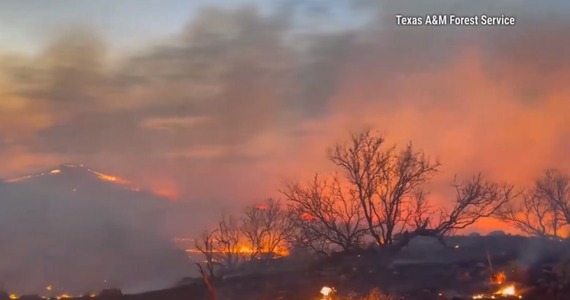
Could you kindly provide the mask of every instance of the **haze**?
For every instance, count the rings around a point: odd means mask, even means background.
[[[207,1],[123,1],[49,1],[49,6],[32,1],[13,1],[0,4],[0,152],[0,177],[16,176],[69,162],[79,162],[127,179],[179,203],[198,214],[193,217],[172,216],[170,232],[195,234],[199,228],[208,227],[221,209],[234,209],[275,195],[283,179],[304,178],[315,172],[331,170],[325,158],[325,147],[348,136],[349,131],[369,126],[385,134],[391,143],[405,143],[410,140],[443,163],[443,169],[432,188],[432,196],[443,202],[448,195],[443,188],[456,175],[468,175],[480,171],[491,178],[523,185],[529,183],[547,167],[570,168],[570,106],[569,5],[564,1],[476,1],[416,1],[405,4],[395,1],[353,1],[355,5],[341,5],[341,1],[284,1],[262,6],[227,0],[213,2],[216,6],[201,8]],[[481,13],[516,16],[515,27],[396,27],[395,13],[411,15],[442,12],[471,15]],[[472,230],[495,231],[502,225],[490,221],[477,224]]]

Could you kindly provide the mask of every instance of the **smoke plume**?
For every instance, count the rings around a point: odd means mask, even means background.
[[[220,208],[235,208],[274,195],[283,178],[300,178],[331,170],[323,155],[326,147],[346,136],[350,130],[371,126],[385,134],[391,143],[399,144],[411,141],[444,164],[443,171],[433,184],[432,196],[443,204],[450,195],[447,186],[455,174],[466,177],[478,171],[493,179],[524,185],[532,181],[546,167],[568,168],[570,143],[570,86],[570,58],[567,54],[570,43],[570,9],[564,1],[519,1],[414,1],[356,1],[348,6],[335,2],[320,6],[318,1],[291,1],[267,11],[250,4],[234,8],[212,7],[201,10],[173,38],[113,59],[108,39],[89,26],[67,30],[49,42],[39,55],[9,54],[0,58],[0,162],[2,175],[33,170],[66,161],[78,161],[103,168],[202,212],[198,217],[173,220],[171,232],[192,232],[192,228],[207,227]],[[424,15],[432,13],[507,15],[516,17],[516,26],[420,26],[397,26],[395,15]],[[478,230],[495,230],[500,225],[489,221],[476,224]]]

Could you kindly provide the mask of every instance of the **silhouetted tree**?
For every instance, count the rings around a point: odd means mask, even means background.
[[[230,215],[222,214],[216,228],[210,231],[204,231],[201,237],[195,240],[195,247],[204,255],[208,272],[210,277],[214,278],[216,265],[224,271],[234,271],[243,257],[243,250],[240,244],[242,238],[240,224],[239,220],[235,217]]]
[[[361,241],[367,230],[364,221],[364,216],[357,199],[353,193],[347,193],[342,189],[338,178],[334,177],[331,181],[322,180],[316,175],[308,185],[304,186],[298,183],[288,183],[282,191],[289,203],[289,209],[292,223],[297,227],[292,244],[298,247],[302,246],[309,247],[319,253],[325,253],[329,246],[336,246],[345,251],[353,250],[361,245]]]
[[[349,144],[338,144],[328,150],[328,157],[330,161],[340,168],[342,173],[348,181],[348,188],[358,201],[365,218],[369,233],[375,239],[378,244],[392,244],[394,235],[404,229],[410,215],[406,211],[410,206],[411,197],[421,186],[429,181],[437,171],[439,166],[439,162],[433,162],[421,152],[414,151],[412,144],[408,144],[401,152],[393,146],[386,147],[384,137],[372,135],[371,131],[367,130],[352,135]],[[420,203],[414,203],[420,209]]]
[[[245,210],[245,215],[242,219],[241,230],[245,239],[251,247],[251,252],[249,255],[249,260],[256,258],[263,250],[263,239],[266,234],[264,226],[264,220],[263,211],[261,207],[253,206],[248,206]]]
[[[421,151],[415,151],[410,143],[402,150],[397,150],[395,146],[386,147],[384,138],[373,134],[368,130],[352,135],[349,144],[338,144],[328,150],[328,157],[340,170],[346,181],[340,182],[338,177],[334,176],[333,184],[328,184],[324,181],[319,181],[317,176],[307,187],[302,187],[298,184],[289,184],[283,193],[288,197],[290,209],[311,222],[299,222],[295,224],[304,228],[304,232],[313,233],[312,237],[316,240],[323,239],[339,246],[344,250],[350,250],[364,234],[363,229],[380,245],[398,249],[408,244],[411,239],[418,236],[427,236],[434,237],[444,244],[443,236],[465,228],[482,218],[488,217],[495,213],[499,207],[510,201],[514,194],[512,185],[494,183],[483,179],[480,174],[465,182],[453,181],[452,185],[457,192],[451,209],[433,207],[428,200],[427,194],[422,188],[437,172],[440,165],[437,161],[432,161]]]
[[[206,267],[208,274],[210,278],[214,278],[215,274],[214,275],[215,259],[216,247],[214,239],[214,235],[217,233],[218,229],[215,229],[211,231],[204,231],[200,239],[195,239],[195,246],[204,256],[206,260]],[[200,267],[201,269],[201,264],[197,263]]]
[[[439,235],[444,235],[454,233],[458,230],[464,229],[481,219],[490,217],[517,195],[513,185],[496,183],[483,179],[482,175],[479,174],[472,177],[470,180],[460,183],[456,180],[453,181],[452,185],[456,192],[452,210],[442,208],[436,211],[435,215],[439,217],[436,225],[431,228]],[[428,224],[430,219],[428,217]]]
[[[280,200],[268,199],[263,204],[255,206],[250,206],[245,209],[245,213],[242,219],[241,230],[246,240],[251,246],[250,260],[256,257],[260,254],[264,254],[265,258],[269,258],[273,257],[289,238],[292,234],[294,229],[294,224],[288,216],[287,212],[282,206]]]
[[[558,170],[550,169],[545,171],[542,177],[530,188],[525,191],[518,200],[506,205],[496,213],[495,217],[502,221],[511,225],[528,235],[543,237],[553,237],[560,238],[564,237],[565,229],[570,225],[570,176]]]
[[[222,214],[221,220],[219,221],[217,230],[214,237],[217,243],[220,260],[225,268],[230,271],[233,271],[239,264],[243,257],[242,250],[240,245],[241,237],[242,239],[239,221],[235,216]]]

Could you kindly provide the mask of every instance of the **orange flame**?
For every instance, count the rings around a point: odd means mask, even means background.
[[[21,181],[32,177],[30,176],[25,176],[21,177],[10,179],[3,181],[6,183],[13,183]]]
[[[513,285],[509,285],[507,286],[502,288],[498,291],[491,295],[483,294],[478,294],[473,296],[472,299],[479,299],[488,298],[495,299],[498,297],[515,297],[522,298],[522,296],[518,294],[515,286]]]
[[[322,295],[326,297],[330,295],[330,293],[334,291],[334,289],[327,286],[326,286],[322,287],[322,288],[320,292]]]
[[[497,295],[506,296],[515,296],[517,295],[515,286],[514,285],[510,285],[508,286],[503,288],[496,293]]]
[[[501,284],[505,282],[506,280],[506,275],[504,271],[502,271],[493,275],[491,282],[497,284]]]

